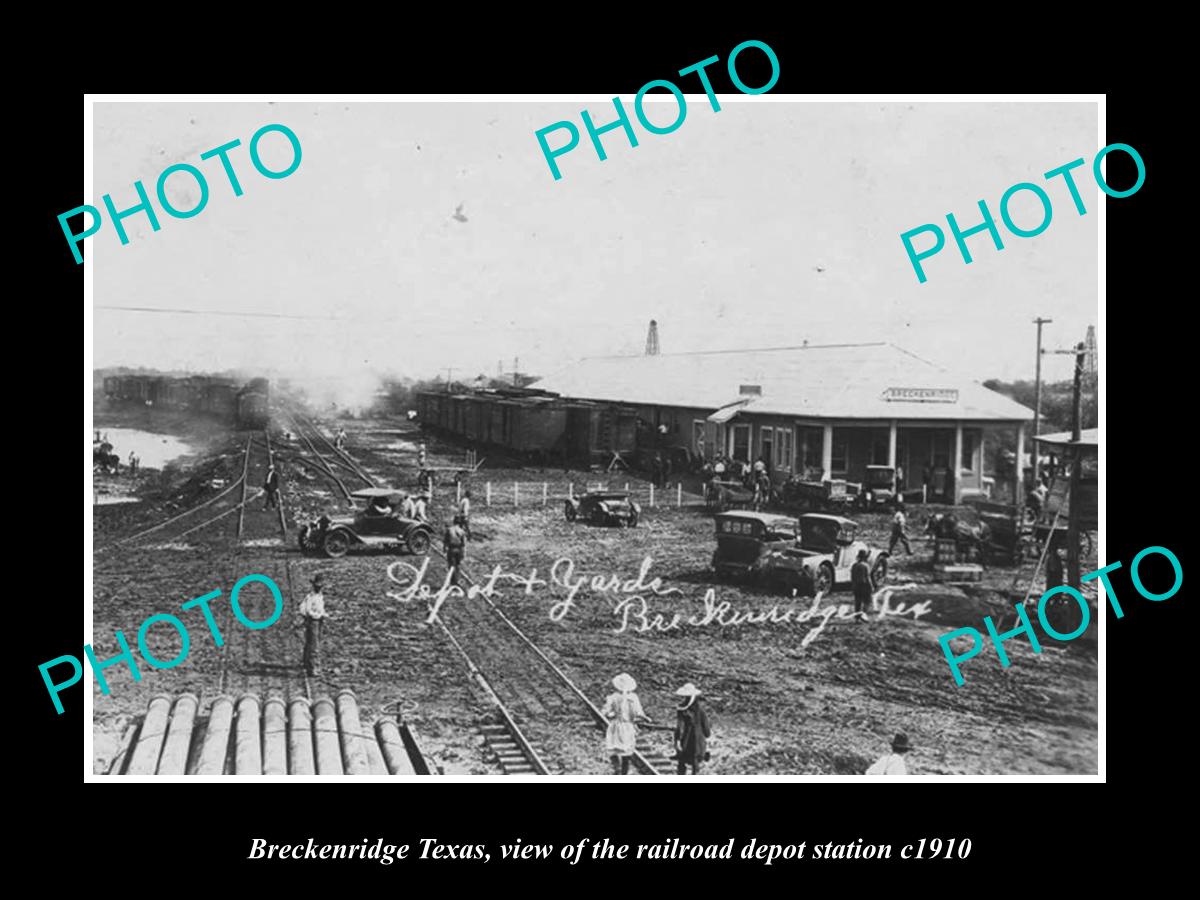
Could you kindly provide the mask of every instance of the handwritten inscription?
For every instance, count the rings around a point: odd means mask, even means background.
[[[584,596],[601,597],[611,603],[615,620],[614,633],[665,633],[687,628],[752,626],[811,625],[800,643],[803,648],[812,643],[833,619],[853,619],[855,615],[852,605],[825,603],[827,594],[766,609],[736,608],[730,600],[718,600],[715,588],[708,588],[700,601],[704,605],[693,614],[652,609],[651,600],[683,592],[678,589],[664,586],[660,577],[649,578],[653,560],[646,556],[635,576],[581,574],[572,560],[562,556],[550,566],[544,579],[535,567],[526,574],[511,573],[497,564],[485,579],[464,589],[450,583],[449,572],[437,588],[426,581],[430,560],[426,557],[419,566],[398,559],[387,568],[388,577],[402,589],[388,592],[388,596],[402,603],[425,602],[431,610],[427,622],[434,622],[443,604],[451,598],[493,600],[499,596],[500,585],[521,590],[526,597],[533,597],[535,589],[546,589],[552,601],[547,612],[551,621],[561,622]],[[875,618],[910,616],[915,621],[930,611],[931,601],[891,605],[893,594],[915,588],[915,584],[884,587],[872,597]]]

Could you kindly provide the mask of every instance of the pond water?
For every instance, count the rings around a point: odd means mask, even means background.
[[[192,446],[173,436],[125,428],[100,428],[102,435],[107,434],[109,442],[113,444],[113,452],[119,456],[123,467],[128,465],[129,454],[133,452],[140,457],[140,468],[162,468],[166,463],[194,451]]]

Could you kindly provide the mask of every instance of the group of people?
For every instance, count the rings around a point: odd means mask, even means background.
[[[653,485],[657,488],[663,488],[668,484],[672,473],[673,466],[669,455],[665,457],[661,452],[656,452],[651,462],[651,478]]]
[[[606,698],[602,714],[609,722],[606,732],[605,745],[615,776],[628,774],[631,759],[636,750],[637,726],[641,724],[649,725],[653,722],[644,711],[636,691],[637,683],[629,673],[622,673],[611,679],[615,691]],[[692,775],[698,774],[703,763],[710,758],[706,743],[711,736],[711,726],[700,699],[701,691],[690,682],[677,689],[676,722],[673,731],[673,738],[678,774],[684,775],[690,767]]]

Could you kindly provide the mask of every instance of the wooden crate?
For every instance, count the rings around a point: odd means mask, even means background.
[[[973,583],[982,581],[983,569],[981,565],[975,564],[934,564],[934,580],[941,583]]]

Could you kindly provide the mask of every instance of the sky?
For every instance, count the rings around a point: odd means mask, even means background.
[[[615,117],[611,101],[532,102],[98,103],[94,108],[94,206],[109,192],[118,210],[137,203],[133,182],[141,178],[152,198],[159,173],[173,163],[188,162],[204,171],[211,191],[206,209],[190,219],[173,219],[157,208],[162,229],[154,233],[143,213],[124,220],[131,242],[122,247],[109,220],[85,245],[94,273],[94,364],[211,371],[239,368],[369,383],[379,374],[463,378],[505,370],[549,374],[581,357],[642,352],[649,319],[657,319],[663,352],[886,340],[972,378],[1033,378],[1036,316],[1048,317],[1046,347],[1074,345],[1097,320],[1097,206],[1103,196],[1089,172],[1098,148],[1096,106],[1090,103],[801,103],[774,97],[722,97],[716,113],[703,95],[690,96],[684,124],[670,135],[651,135],[631,116],[640,145],[631,147],[620,129],[602,136],[609,159],[598,160],[579,118],[585,107],[599,125]],[[1036,238],[1018,238],[1001,229],[1006,249],[997,252],[986,233],[966,239],[976,261],[966,266],[948,233],[946,214],[952,211],[964,229],[982,221],[976,202],[984,198],[999,224],[999,197],[1023,180],[1044,185],[1054,204],[1051,225]],[[293,175],[272,181],[256,173],[247,154],[251,134],[271,122],[287,125],[300,139],[303,159]],[[947,230],[947,248],[924,263],[928,281],[919,284],[898,235],[929,222]],[[580,128],[581,145],[557,160],[564,177],[554,181],[533,133],[563,119]],[[1043,173],[1081,156],[1088,164],[1075,172],[1088,214],[1077,214],[1061,179],[1046,183]],[[229,154],[245,193],[235,198],[217,159],[200,161],[201,153],[237,138],[243,143]],[[184,210],[198,200],[196,182],[178,173],[167,180],[167,198]],[[291,160],[287,140],[272,133],[261,144],[264,163],[280,170]],[[1010,206],[1015,221],[1028,229],[1040,219],[1040,203],[1025,191]],[[673,99],[647,104],[651,119],[666,124],[676,112]],[[1070,359],[1047,357],[1045,378],[1070,378]],[[122,311],[112,307],[151,307],[169,312]]]

